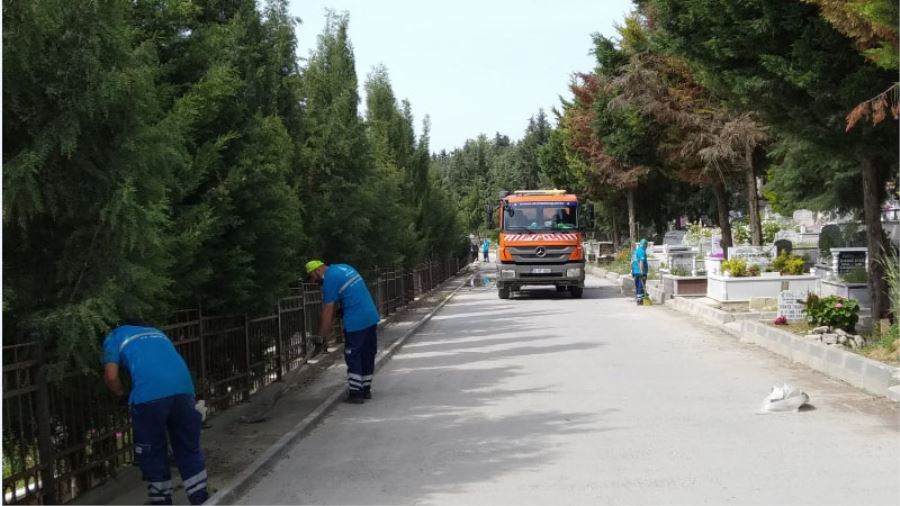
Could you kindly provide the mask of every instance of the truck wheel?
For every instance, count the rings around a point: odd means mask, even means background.
[[[576,287],[574,286],[569,289],[573,298],[578,299],[582,298],[583,294],[583,287]]]
[[[510,289],[507,287],[500,287],[498,291],[498,295],[500,299],[509,299],[510,297]]]

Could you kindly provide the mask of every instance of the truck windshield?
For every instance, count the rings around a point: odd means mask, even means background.
[[[507,206],[504,213],[503,230],[513,231],[520,230],[572,230],[577,228],[577,202],[526,202],[524,203],[512,203]]]

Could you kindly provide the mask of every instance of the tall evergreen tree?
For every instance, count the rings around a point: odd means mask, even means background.
[[[359,97],[355,62],[348,32],[349,17],[331,12],[327,17],[326,25],[303,73],[303,92],[305,100],[306,135],[303,139],[302,154],[304,163],[307,168],[303,178],[302,197],[305,208],[309,210],[306,223],[314,242],[311,253],[322,256],[327,261],[339,260],[366,265],[372,253],[365,241],[373,229],[373,223],[368,214],[375,199],[365,199],[365,185],[373,172],[373,162],[364,122],[358,113]]]
[[[898,135],[897,122],[875,127],[860,124],[845,133],[845,115],[863,97],[875,96],[896,79],[896,73],[889,72],[866,60],[852,41],[833,28],[820,14],[817,7],[800,1],[758,0],[737,3],[724,0],[649,0],[640,3],[649,6],[655,23],[665,32],[667,46],[702,69],[703,84],[725,95],[736,108],[758,112],[762,121],[772,126],[777,139],[776,149],[782,156],[769,171],[777,179],[801,182],[799,178],[780,175],[798,170],[799,165],[836,167],[830,179],[839,181],[855,171],[860,177],[863,214],[867,230],[867,245],[870,252],[869,279],[876,314],[881,314],[887,307],[885,276],[879,257],[884,246],[884,233],[880,219],[885,177],[897,164],[896,140]]]
[[[179,137],[182,125],[165,114],[155,83],[160,73],[154,51],[137,39],[130,5],[114,1],[75,3],[59,0],[27,2],[4,1],[3,32],[4,85],[3,202],[4,335],[9,342],[32,333],[53,343],[63,364],[72,358],[78,368],[95,369],[96,337],[122,316],[158,317],[165,307],[173,281],[167,272],[171,264],[169,192],[177,173],[188,165]]]

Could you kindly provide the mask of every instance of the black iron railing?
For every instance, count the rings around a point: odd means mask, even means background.
[[[46,381],[43,365],[47,356],[37,342],[3,346],[3,504],[46,504],[67,502],[114,476],[119,469],[134,462],[128,409],[114,403],[98,375],[73,372],[57,383]],[[205,400],[212,414],[246,400],[256,392],[325,350],[342,342],[341,325],[334,325],[335,333],[323,341],[314,337],[319,325],[322,296],[317,286],[304,284],[295,288],[267,314],[249,315],[205,315],[201,309],[177,310],[169,324],[162,327],[186,362],[193,376],[198,398]],[[366,272],[370,290],[383,317],[389,316],[464,268],[465,260],[451,258],[425,262],[409,269],[398,265]]]

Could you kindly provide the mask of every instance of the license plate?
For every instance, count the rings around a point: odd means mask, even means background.
[[[551,269],[547,268],[532,268],[532,273],[535,274],[547,274],[551,273]]]

